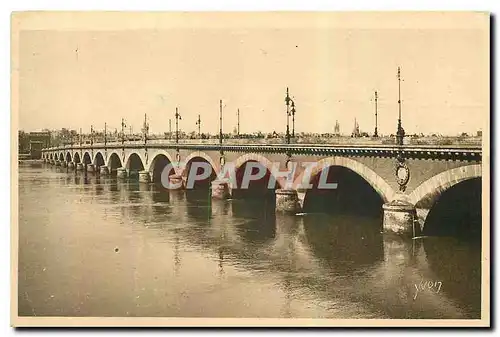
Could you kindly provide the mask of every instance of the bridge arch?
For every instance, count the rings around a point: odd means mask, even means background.
[[[342,167],[351,170],[365,180],[379,195],[384,203],[386,203],[393,200],[395,193],[391,186],[380,176],[364,164],[350,158],[344,157],[329,157],[319,160],[312,170],[308,183],[310,183],[313,178],[319,174],[325,169],[334,166]],[[303,184],[304,172],[303,170],[296,178],[294,182],[294,186],[300,186]]]
[[[94,157],[94,158],[93,162],[96,167],[100,167],[105,165],[105,162],[103,154],[102,155],[101,151],[97,151]]]
[[[185,158],[184,161],[185,166],[187,167],[188,163],[192,162],[195,158],[200,158],[209,163],[216,174],[218,174],[220,165],[217,165],[215,161],[206,153],[201,151],[197,151],[192,153]]]
[[[163,151],[153,155],[152,159],[149,165],[149,171],[151,176],[152,182],[159,184],[161,183],[161,177],[163,170],[167,165],[172,163],[172,159],[169,153],[165,151]],[[174,174],[173,166],[168,175]]]
[[[64,157],[63,153],[60,153],[59,156],[58,160],[62,162],[63,160],[64,162]]]
[[[92,161],[90,153],[87,151],[86,151],[83,156],[83,161],[82,159],[83,164],[86,164],[87,165],[92,163]]]
[[[210,164],[210,176],[202,181],[195,181],[192,187],[196,188],[204,186],[209,186],[212,181],[217,177],[218,172],[218,167],[213,160],[209,155],[201,151],[197,151],[192,153],[185,158],[183,162],[183,169],[182,174],[186,179],[187,184],[190,184],[189,179],[188,180],[193,163],[198,162],[202,162]],[[200,171],[197,173],[201,174],[204,172]]]
[[[143,171],[144,170],[144,166],[143,161],[141,157],[137,152],[133,152],[126,158],[125,163],[125,168],[130,171],[133,172]]]
[[[473,164],[445,171],[429,179],[414,190],[409,196],[409,200],[415,204],[417,212],[417,220],[424,235],[437,236],[451,236],[460,238],[470,241],[480,241],[481,237],[482,221],[482,172],[480,164]]]
[[[107,167],[108,165],[109,171],[109,172],[114,173],[116,173],[117,168],[118,168],[122,167],[122,163],[120,157],[117,153],[118,152],[112,152],[109,157]]]
[[[71,154],[69,151],[67,152],[66,153],[66,159],[65,157],[66,162],[70,162],[72,161]]]
[[[279,189],[283,188],[280,180],[273,173],[273,164],[269,159],[262,155],[254,153],[248,153],[239,157],[233,162],[236,179],[236,186],[233,185],[234,181],[230,178],[229,186],[232,196],[238,198],[248,196],[274,196],[274,189],[269,189],[268,186],[270,180],[274,180],[275,188]],[[250,181],[248,186],[245,188],[241,188],[242,186],[244,173],[246,170],[246,165],[253,162],[258,164],[266,170],[266,173],[264,177],[258,180]],[[233,168],[229,167],[227,169],[231,170]]]
[[[77,164],[81,162],[81,160],[79,152],[75,152],[73,156],[73,161],[76,165]]]
[[[435,202],[440,196],[444,192],[453,186],[463,181],[475,178],[482,178],[482,168],[481,164],[472,164],[448,170],[440,173],[429,179],[418,186],[408,197],[409,201],[418,208],[425,208],[430,209]]]

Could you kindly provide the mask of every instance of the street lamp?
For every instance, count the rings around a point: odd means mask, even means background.
[[[124,130],[126,126],[125,121],[122,117],[121,126],[121,133],[122,147],[124,144],[125,139],[125,135]]]
[[[202,116],[198,115],[198,121],[197,119],[196,124],[198,127],[198,138],[201,139],[201,117]]]
[[[286,140],[287,144],[290,144],[290,133],[289,126],[290,108],[290,102],[291,100],[289,96],[289,90],[287,86],[285,101],[286,105],[287,122],[286,135]]]
[[[178,109],[176,106],[176,111],[175,115],[176,121],[176,143],[178,143],[179,137],[178,125],[178,121],[182,119],[181,116],[178,111]]]
[[[222,100],[220,100],[220,122],[219,139],[219,144],[222,145],[223,134],[222,129],[223,122],[222,107]]]
[[[147,121],[147,116],[145,112],[144,117],[144,122],[142,131],[143,133],[144,141],[144,145],[145,147],[147,143],[147,139],[149,128],[149,123]]]
[[[378,109],[377,105],[378,101],[378,94],[376,90],[375,92],[375,126],[374,137],[377,138],[378,136]]]
[[[91,137],[90,141],[91,147],[93,146],[94,134],[93,124],[92,126],[91,124]]]
[[[398,67],[398,75],[397,73],[398,81],[398,101],[399,111],[398,126],[396,136],[396,141],[397,145],[403,145],[403,141],[405,134],[405,132],[402,126],[401,115],[401,82],[400,67]]]
[[[296,112],[294,100],[292,100],[291,103],[291,107],[292,123],[292,138],[296,137],[295,136],[294,132],[295,126],[295,112]]]
[[[237,134],[239,138],[240,132],[240,111],[241,110],[237,109]]]

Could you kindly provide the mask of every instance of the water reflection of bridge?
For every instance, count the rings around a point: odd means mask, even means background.
[[[418,241],[409,242],[380,235],[377,219],[368,217],[330,216],[322,214],[311,214],[300,217],[292,217],[275,214],[272,205],[266,205],[264,201],[232,200],[212,200],[205,191],[159,193],[152,185],[118,182],[114,179],[100,179],[99,183],[90,180],[90,186],[95,185],[95,194],[109,198],[110,204],[121,208],[122,216],[143,218],[147,229],[168,238],[175,250],[174,268],[179,269],[183,263],[182,256],[184,249],[195,247],[209,253],[213,260],[218,262],[219,273],[223,276],[225,268],[243,268],[252,272],[257,277],[264,272],[271,272],[279,276],[278,282],[288,301],[292,301],[298,294],[319,296],[330,305],[334,316],[349,318],[357,316],[369,317],[373,311],[382,316],[402,318],[443,317],[458,318],[472,313],[476,314],[480,305],[480,293],[474,285],[471,296],[463,296],[464,292],[471,294],[470,283],[453,279],[454,272],[442,267],[447,260],[452,264],[459,262],[454,256],[443,256],[443,248],[436,249],[431,242],[424,241],[425,247]],[[419,283],[422,277],[444,280],[447,284],[441,294],[420,294],[419,302],[412,301],[415,283]],[[480,277],[466,277],[471,283],[480,284]],[[464,270],[464,275],[479,275],[477,270]],[[448,242],[444,249],[454,249],[456,245]],[[167,225],[169,219],[175,219],[176,226]],[[470,312],[463,310],[464,303],[471,306]],[[85,184],[83,180],[78,180],[78,184]],[[286,317],[287,308],[282,310]],[[363,308],[371,309],[360,313]],[[347,297],[351,303],[345,303]]]

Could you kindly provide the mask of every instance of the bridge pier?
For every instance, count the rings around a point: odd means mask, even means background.
[[[229,187],[228,181],[224,180],[213,180],[211,184],[211,194],[212,198],[217,199],[227,199],[231,198],[231,193]]]
[[[109,171],[107,166],[105,165],[104,165],[100,167],[100,172],[99,170],[100,175],[105,176],[109,174]]]
[[[393,233],[401,236],[410,237],[415,237],[420,235],[420,226],[418,225],[415,206],[407,201],[396,199],[383,205],[384,214],[383,219],[383,229],[384,233]]]
[[[61,166],[61,162],[59,161],[55,161],[55,166]]]
[[[75,168],[75,164],[72,162],[68,162],[68,166],[67,164],[68,169],[73,170]]]
[[[177,174],[173,174],[168,177],[169,181],[169,186],[175,187],[169,189],[184,189],[184,181],[182,177],[182,175]]]
[[[300,212],[302,209],[299,198],[297,190],[291,189],[278,189],[275,191],[276,201],[276,211],[284,213],[289,213],[294,214]]]
[[[88,164],[87,167],[87,172],[90,173],[94,173],[95,169],[94,171],[94,165],[92,164]]]
[[[117,171],[117,178],[123,179],[127,178],[127,172],[126,168],[120,167],[121,168],[117,168],[116,173]]]
[[[68,164],[66,161],[62,161],[61,164],[62,167],[66,168]]]
[[[146,183],[150,183],[151,181],[151,176],[149,172],[144,170],[139,172],[139,182]]]
[[[77,163],[76,166],[76,170],[79,171],[83,171],[84,169],[84,167],[82,163]]]

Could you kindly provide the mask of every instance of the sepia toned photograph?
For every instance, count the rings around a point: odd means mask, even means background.
[[[11,325],[16,326],[425,326],[490,327],[490,13],[480,12],[18,12],[11,15],[12,212],[11,239]]]

